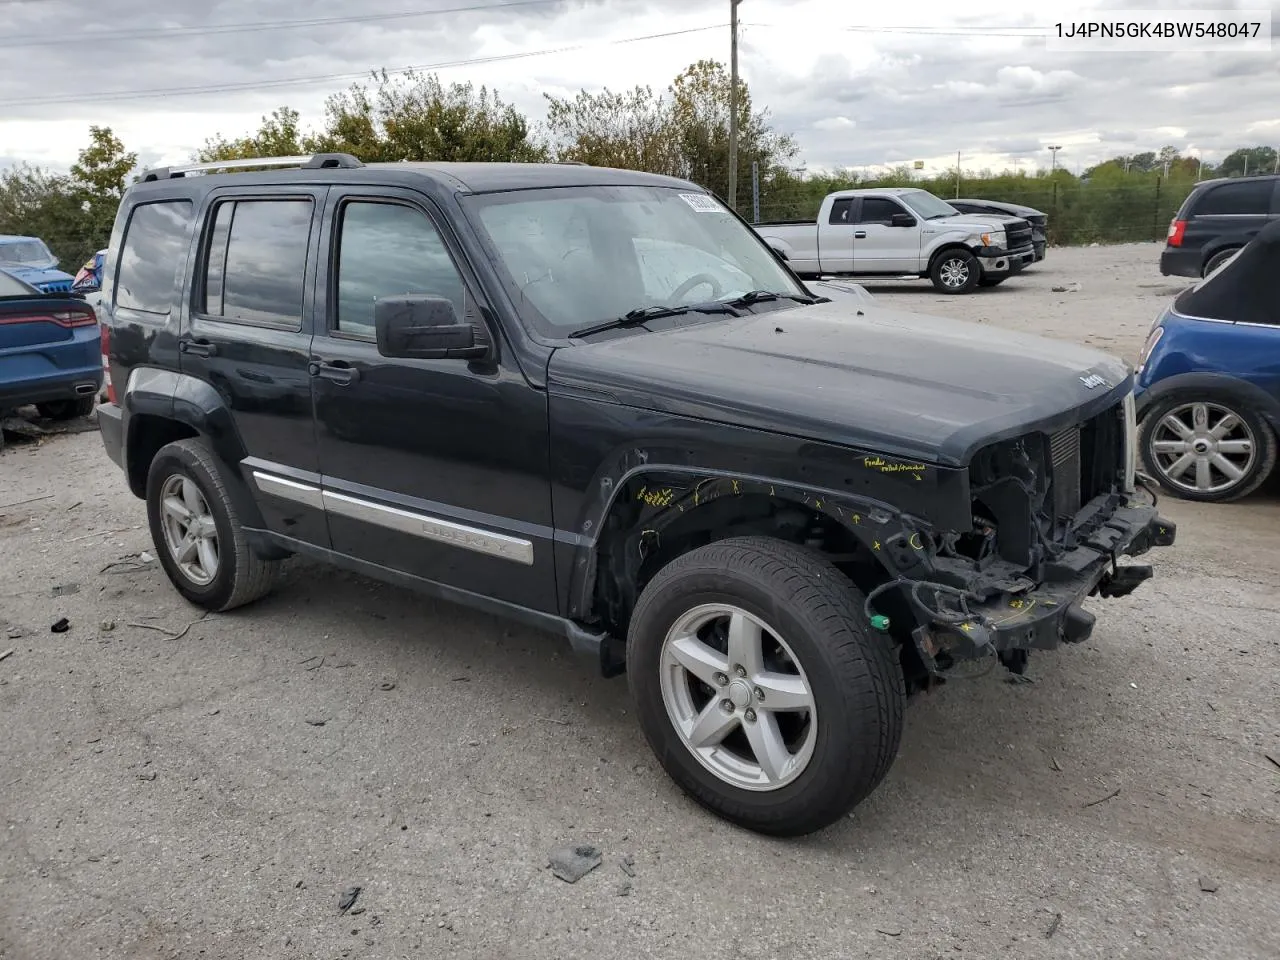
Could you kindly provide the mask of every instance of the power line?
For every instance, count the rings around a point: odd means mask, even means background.
[[[372,71],[367,70],[356,73],[332,74],[307,77],[256,80],[232,83],[108,92],[90,97],[62,96],[20,99],[0,102],[0,109],[61,104],[91,104],[179,96],[187,96],[305,85],[368,78]],[[723,29],[726,23],[625,38],[599,43],[586,43],[546,49],[463,59],[402,67],[384,71],[389,74],[427,71],[516,60],[582,50],[595,45],[620,45]]]
[[[306,18],[218,24],[199,26],[177,26],[63,34],[53,38],[46,34],[3,38],[0,42],[0,47],[61,46],[76,42],[98,43],[178,37],[207,36],[269,30],[290,29],[361,23],[382,22],[468,12],[555,5],[563,0],[507,0],[501,2],[461,6],[446,8],[324,18]],[[28,0],[0,0],[0,4],[7,2],[28,2]]]

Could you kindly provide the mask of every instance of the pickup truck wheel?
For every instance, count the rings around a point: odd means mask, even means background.
[[[966,250],[957,248],[945,250],[938,254],[931,263],[930,278],[936,289],[947,294],[968,294],[978,283],[981,276],[981,267],[974,255]]]
[[[904,683],[896,649],[888,638],[869,629],[862,611],[863,596],[832,564],[804,548],[765,537],[740,537],[716,542],[681,556],[662,569],[644,589],[634,611],[628,635],[628,678],[642,730],[662,765],[677,784],[701,805],[737,824],[769,835],[794,836],[813,832],[839,819],[880,784],[897,754],[903,723]]]
[[[244,605],[266,594],[273,586],[280,562],[264,560],[252,551],[246,539],[237,509],[228,489],[219,464],[201,440],[186,439],[163,446],[152,461],[148,475],[146,493],[148,519],[158,558],[176,589],[190,602],[213,611],[223,611]]]
[[[1175,393],[1156,402],[1143,420],[1140,436],[1142,458],[1162,488],[1178,498],[1206,502],[1229,502],[1245,497],[1262,485],[1273,471],[1277,458],[1277,438],[1271,426],[1256,412],[1233,397]]]

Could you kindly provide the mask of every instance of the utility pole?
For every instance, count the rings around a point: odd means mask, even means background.
[[[1056,170],[1056,159],[1058,151],[1062,149],[1062,145],[1050,145],[1046,147],[1051,151],[1052,160],[1051,165],[1051,176]]]
[[[957,200],[960,196],[961,184],[961,152],[957,150],[957,157],[955,197]]]
[[[738,178],[737,173],[738,128],[738,6],[741,0],[730,0],[731,16],[731,79],[729,133],[729,184],[728,197],[730,208],[736,212]]]

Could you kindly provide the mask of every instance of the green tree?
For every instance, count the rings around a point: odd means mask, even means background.
[[[548,103],[547,125],[557,158],[597,166],[639,170],[668,175],[682,175],[684,166],[669,103],[650,88],[638,86],[630,91],[616,92],[605,89],[598,93],[579,92],[572,100],[545,95]]]
[[[1235,176],[1274,173],[1277,167],[1277,154],[1274,148],[1266,146],[1256,146],[1236,149],[1226,157],[1218,167],[1219,175],[1228,177]]]
[[[307,142],[300,129],[300,114],[287,106],[282,106],[263,118],[256,132],[231,140],[220,134],[208,139],[195,158],[199,161],[209,162],[260,157],[276,157],[300,155],[308,150]]]
[[[126,151],[124,145],[109,127],[96,126],[90,126],[90,144],[79,152],[77,162],[70,167],[72,189],[83,211],[85,236],[94,244],[94,249],[105,247],[108,241],[118,206],[125,190],[127,177],[137,165],[137,154]],[[93,251],[85,252],[85,260]]]
[[[547,149],[533,138],[527,118],[484,86],[477,88],[470,83],[455,83],[445,87],[434,74],[423,75],[411,71],[394,78],[385,71],[374,75],[375,89],[357,84],[327,101],[325,129],[308,143],[315,149],[351,153],[365,161],[490,161],[525,162],[547,159]]]
[[[61,266],[73,273],[99,245],[90,231],[90,225],[83,209],[83,201],[71,177],[52,173],[37,167],[25,164],[0,172],[0,233],[39,237],[61,261]]]

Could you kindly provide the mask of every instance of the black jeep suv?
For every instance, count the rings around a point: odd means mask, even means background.
[[[895,312],[855,298],[815,298],[744,222],[697,185],[660,176],[575,165],[362,163],[344,154],[240,162],[245,172],[211,175],[209,165],[152,171],[126,193],[114,226],[104,287],[103,347],[111,399],[99,412],[104,444],[146,506],[157,553],[175,587],[194,604],[223,611],[264,595],[286,556],[312,557],[559,632],[611,674],[626,670],[643,731],[669,774],[699,802],[760,832],[798,835],[834,821],[881,782],[899,747],[905,697],[987,657],[1021,673],[1029,651],[1086,639],[1094,623],[1083,598],[1130,593],[1152,570],[1115,561],[1173,541],[1174,531],[1135,490],[1132,372],[1106,354],[979,326]]]

